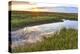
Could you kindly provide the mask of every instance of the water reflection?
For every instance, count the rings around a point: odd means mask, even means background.
[[[50,23],[46,24],[39,25],[28,27],[23,28],[19,30],[13,31],[11,32],[12,44],[17,45],[15,44],[20,44],[18,45],[23,44],[28,42],[32,43],[38,41],[40,41],[42,36],[46,35],[47,34],[53,33],[57,31],[59,31],[63,28],[65,28],[70,29],[68,28],[78,29],[78,21],[67,20],[63,20],[63,22]]]

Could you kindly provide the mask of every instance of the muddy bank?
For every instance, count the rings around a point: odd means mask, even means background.
[[[42,41],[43,37],[48,37],[50,33],[51,34],[54,34],[52,33],[58,32],[59,33],[62,28],[64,28],[68,29],[69,28],[78,29],[78,22],[77,21],[65,20],[63,22],[59,22],[46,24],[39,25],[28,27],[27,27],[14,31],[11,32],[12,46],[13,47],[19,46],[20,45],[24,45],[30,43],[35,43],[39,41]]]

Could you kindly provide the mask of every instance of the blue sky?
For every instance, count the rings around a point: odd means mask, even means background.
[[[48,12],[57,12],[70,13],[77,13],[78,12],[78,8],[76,6],[70,5],[58,4],[54,4],[50,3],[52,4],[44,3],[38,3],[24,2],[13,2],[12,5],[12,10],[23,11],[39,11],[37,12],[41,11],[45,12],[43,11]]]
[[[76,7],[59,7],[61,6],[58,7],[48,8],[50,12],[60,12],[71,13],[77,13],[78,12],[78,8]]]

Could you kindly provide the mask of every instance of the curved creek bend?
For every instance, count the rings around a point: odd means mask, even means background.
[[[24,45],[26,43],[34,43],[38,41],[41,41],[43,36],[47,36],[46,37],[50,34],[53,33],[58,32],[63,28],[70,29],[68,28],[76,29],[77,31],[78,27],[78,21],[70,20],[63,20],[63,22],[50,23],[46,24],[39,25],[27,27],[25,27],[21,29],[15,31],[11,31],[11,36],[12,46],[15,47],[13,46]]]

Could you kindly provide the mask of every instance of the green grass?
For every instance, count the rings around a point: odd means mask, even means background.
[[[54,13],[40,12],[41,13],[33,12],[25,12],[27,11],[23,12],[13,11],[11,13],[11,29],[14,30],[18,28],[21,28],[26,26],[30,26],[42,24],[47,23],[55,22],[62,21],[62,19],[69,19],[74,20],[78,20],[77,15],[78,14],[68,13]]]
[[[54,34],[49,35],[52,36],[47,38],[45,36],[44,39],[42,42],[40,42],[33,44],[28,44],[24,46],[19,46],[13,49],[12,48],[12,52],[29,52],[38,51],[42,51],[55,50],[62,50],[73,49],[77,49],[78,47],[78,31],[73,29],[65,29],[65,28],[61,30],[59,34],[57,32],[53,35]]]

